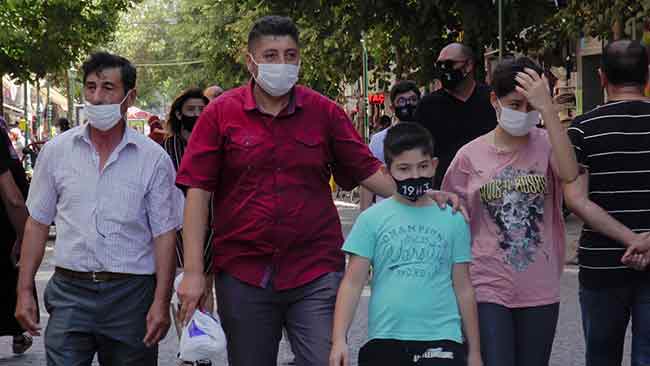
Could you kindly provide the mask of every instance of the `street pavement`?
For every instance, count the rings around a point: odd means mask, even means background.
[[[561,299],[560,315],[550,366],[579,366],[584,365],[584,344],[580,321],[580,313],[577,301],[577,268],[573,265],[567,265],[561,283]],[[11,337],[1,337],[0,342],[0,366],[13,366],[42,365],[46,364],[42,338],[36,336],[34,346],[23,356],[14,356],[11,352]],[[350,342],[352,357],[352,366],[356,366],[356,361],[358,350],[365,340],[367,333],[367,308],[370,289],[365,289],[356,316],[350,332]],[[53,273],[52,255],[53,251],[53,242],[49,242],[46,249],[46,255],[37,275],[36,280],[39,297],[41,313],[41,323],[44,327],[49,319],[42,303],[42,296],[46,283]],[[172,328],[160,345],[159,354],[159,366],[172,366],[178,364],[176,357],[178,345],[175,330]],[[347,235],[358,213],[358,208],[354,205],[341,202],[337,202],[344,233]],[[567,221],[567,235],[569,243],[575,243],[582,224],[572,215]],[[283,339],[280,345],[280,352],[278,358],[278,365],[285,365],[293,358],[287,341]],[[624,365],[629,365],[629,351],[629,331],[626,345]],[[218,359],[213,361],[213,365],[228,365],[224,355]]]

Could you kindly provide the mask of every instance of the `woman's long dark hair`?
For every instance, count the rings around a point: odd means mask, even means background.
[[[169,112],[168,117],[166,123],[166,129],[170,135],[179,135],[181,132],[182,126],[181,122],[176,115],[176,112],[182,113],[182,108],[185,103],[188,99],[202,99],[205,103],[206,107],[209,102],[208,98],[204,96],[202,90],[199,88],[189,88],[176,97],[171,106]]]

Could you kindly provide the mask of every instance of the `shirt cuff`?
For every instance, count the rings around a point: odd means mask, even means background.
[[[178,176],[175,182],[176,186],[184,192],[190,188],[198,188],[206,191],[211,193],[215,191],[214,187],[208,184],[194,181],[189,178]]]
[[[48,216],[48,215],[33,209],[29,208],[28,207],[29,214],[32,219],[37,222],[43,225],[47,225],[47,226],[51,225],[54,219],[53,217]]]

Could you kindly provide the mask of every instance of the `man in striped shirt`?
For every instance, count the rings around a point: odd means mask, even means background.
[[[565,186],[565,196],[568,206],[585,221],[579,248],[580,274],[580,300],[586,347],[586,366],[621,365],[625,333],[631,317],[632,323],[632,365],[650,365],[650,273],[647,269],[650,245],[650,100],[642,93],[648,80],[648,52],[639,42],[623,40],[611,43],[604,48],[600,73],[602,87],[606,89],[609,102],[575,119],[568,132],[583,172],[577,180]]]

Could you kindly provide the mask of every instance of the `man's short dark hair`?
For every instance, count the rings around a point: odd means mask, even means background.
[[[390,128],[387,133],[384,142],[384,157],[387,167],[390,167],[395,157],[409,150],[420,149],[422,153],[433,158],[434,154],[434,144],[433,139],[429,131],[420,125],[412,122],[401,122]]]
[[[504,60],[497,65],[493,72],[491,86],[497,97],[501,98],[513,92],[518,84],[515,78],[518,72],[524,72],[525,67],[531,69],[538,73],[541,77],[543,73],[543,69],[536,63],[528,57],[520,57],[518,58],[513,58]]]
[[[262,37],[267,36],[289,36],[299,45],[299,31],[292,19],[288,17],[273,15],[265,16],[257,20],[254,24],[248,36],[248,48],[249,52],[253,50],[254,43]]]
[[[619,40],[608,43],[603,51],[602,58],[602,70],[611,84],[619,86],[644,86],[648,78],[648,56],[647,49],[639,41],[627,40]]]
[[[395,104],[395,99],[398,94],[402,94],[408,92],[413,91],[417,96],[419,100],[421,96],[421,93],[416,84],[415,81],[409,80],[403,80],[398,82],[390,89],[390,99],[392,104]]]
[[[68,119],[64,117],[60,117],[56,122],[55,125],[59,127],[62,132],[69,130],[71,126],[70,127],[70,123]]]
[[[137,75],[136,68],[132,65],[130,61],[123,57],[105,52],[98,52],[90,55],[90,57],[82,64],[83,78],[84,84],[89,74],[98,73],[109,68],[119,68],[121,73],[121,79],[125,89],[125,94],[130,90],[135,88]]]
[[[390,117],[386,115],[382,115],[379,119],[379,125],[381,129],[386,128],[390,126],[391,124],[391,119]]]

